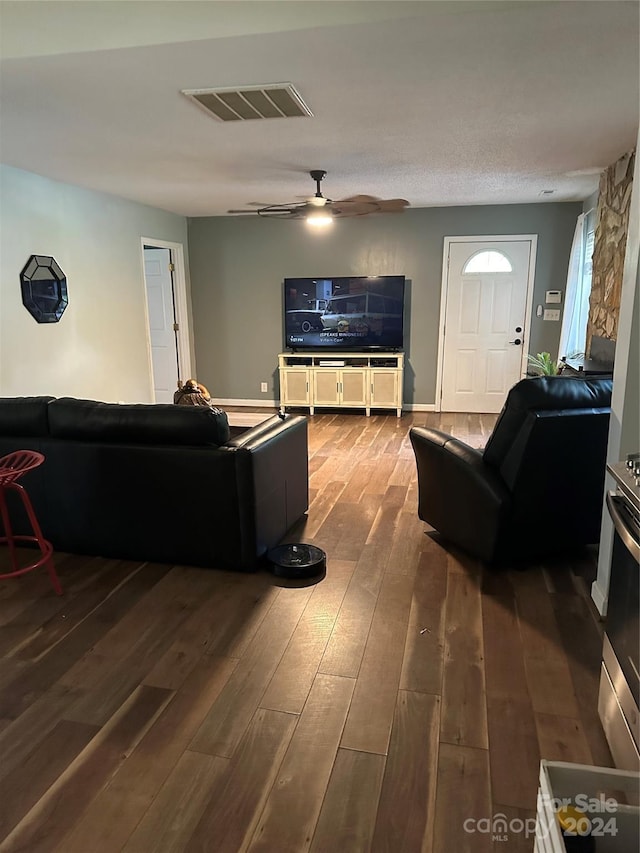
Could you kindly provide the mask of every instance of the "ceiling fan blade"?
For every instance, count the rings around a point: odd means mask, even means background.
[[[240,214],[248,214],[257,215],[259,210],[234,209],[230,209],[232,210],[227,210],[227,214],[237,215]]]
[[[401,208],[408,207],[409,203],[407,200],[398,198],[390,199],[384,199],[367,195],[358,195],[339,200],[339,203],[354,203],[363,204],[367,203],[373,205],[390,209],[393,208]]]
[[[335,202],[330,206],[334,217],[346,217],[367,215],[373,213],[380,212],[376,202]]]
[[[275,204],[264,207],[256,211],[261,216],[266,217],[287,219],[300,218],[306,212],[307,206],[306,201],[301,203],[283,204]]]
[[[340,198],[339,202],[349,202],[364,203],[377,202],[381,199],[370,195],[360,194],[341,199]]]
[[[360,216],[377,213],[401,213],[409,204],[405,199],[375,199],[371,197],[366,201],[361,197],[358,201],[349,199],[333,202],[330,206],[334,216],[339,217]]]
[[[410,204],[407,200],[398,198],[396,199],[382,199],[379,203],[383,212],[402,212],[405,208],[410,206]]]

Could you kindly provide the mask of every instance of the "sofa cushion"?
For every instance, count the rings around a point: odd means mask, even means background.
[[[179,406],[171,404],[117,404],[70,398],[59,398],[49,403],[49,433],[56,438],[90,442],[200,446],[220,446],[229,439],[229,427],[226,413],[211,408]]]
[[[499,467],[525,423],[531,411],[586,409],[598,410],[609,408],[611,403],[612,382],[610,378],[591,377],[587,378],[558,376],[542,376],[523,379],[511,388],[493,431],[484,451],[483,458],[488,464]]]
[[[48,403],[55,398],[48,396],[0,398],[0,435],[22,437],[44,436],[48,434]]]

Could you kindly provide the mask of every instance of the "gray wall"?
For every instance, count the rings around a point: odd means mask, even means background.
[[[565,289],[569,254],[576,221],[582,209],[582,203],[544,203],[532,205],[457,207],[410,210],[401,215],[383,215],[336,221],[328,233],[311,232],[304,222],[267,220],[256,217],[217,217],[188,220],[195,345],[198,377],[217,399],[278,399],[277,356],[283,345],[282,312],[282,282],[285,277],[404,274],[409,281],[407,290],[405,403],[412,404],[434,404],[435,395],[443,242],[445,236],[538,234],[534,305],[544,302],[545,289]],[[557,351],[561,324],[532,317],[530,352]],[[269,394],[260,395],[260,381],[269,381]]]
[[[1,212],[0,255],[0,394],[5,396],[41,394],[78,396],[108,401],[152,402],[152,393],[141,238],[146,237],[183,244],[186,252],[187,226],[185,218],[116,197],[54,181],[17,169],[0,165]],[[68,278],[69,305],[58,324],[37,324],[21,303],[19,274],[31,254],[52,255]]]

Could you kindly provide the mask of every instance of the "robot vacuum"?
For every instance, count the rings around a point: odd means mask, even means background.
[[[301,543],[288,543],[276,547],[267,552],[267,558],[271,564],[275,575],[287,578],[306,578],[318,575],[325,571],[326,565],[326,555],[324,551],[312,545]]]

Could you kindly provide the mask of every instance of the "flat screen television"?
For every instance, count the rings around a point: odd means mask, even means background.
[[[403,348],[404,276],[352,276],[325,278],[288,278],[284,280],[284,307],[285,347],[293,350],[304,349],[344,350],[348,349],[371,350],[397,350]]]

